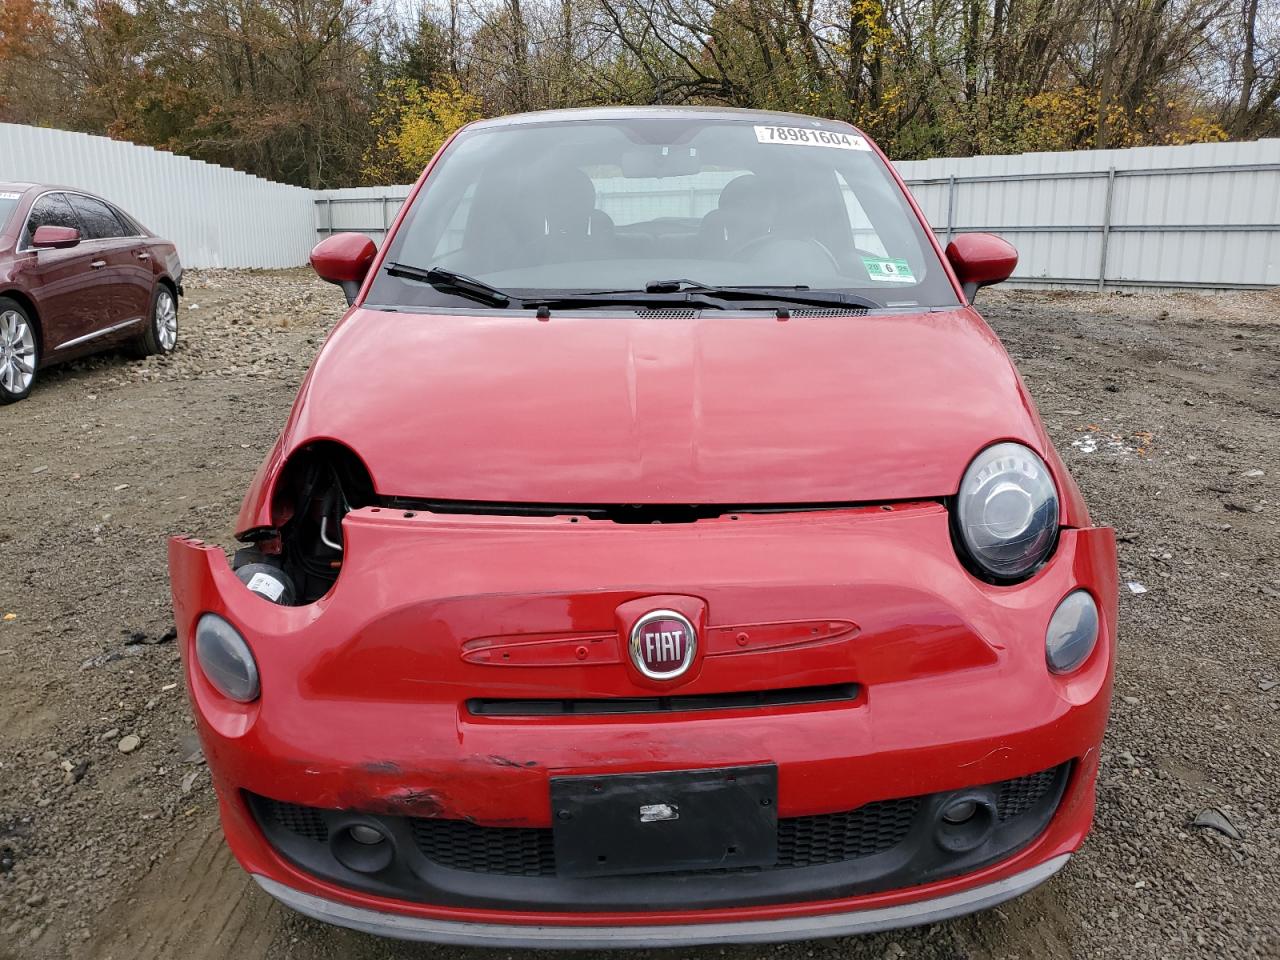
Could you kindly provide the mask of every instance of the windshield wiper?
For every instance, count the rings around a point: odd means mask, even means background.
[[[515,299],[511,295],[476,278],[437,267],[427,269],[399,263],[392,263],[386,267],[386,272],[392,276],[427,283],[439,289],[479,302],[498,307],[508,307]]]
[[[849,306],[873,309],[881,307],[876,301],[858,295],[835,291],[814,291],[805,285],[781,286],[714,286],[687,279],[649,281],[645,286],[645,292],[654,294],[682,292],[735,301],[756,300],[819,306]]]
[[[875,309],[882,305],[864,297],[832,291],[812,291],[806,286],[747,286],[743,287],[713,286],[686,279],[651,281],[641,290],[606,290],[544,294],[538,297],[520,298],[476,278],[439,267],[424,268],[396,262],[384,267],[389,275],[429,284],[437,289],[492,306],[534,309],[543,307],[569,309],[620,304],[641,307],[681,307],[723,309],[725,302],[755,301],[823,306],[850,306]]]
[[[579,293],[553,293],[525,300],[522,306],[536,308],[541,307],[566,309],[587,308],[598,306],[625,305],[646,308],[660,308],[723,309],[723,303],[718,303],[697,291],[668,293],[651,293],[640,290],[610,290],[606,291],[590,291]]]
[[[716,303],[707,302],[706,298],[681,292],[673,294],[655,294],[637,290],[591,291],[580,293],[552,293],[537,297],[521,298],[467,275],[437,267],[423,268],[401,263],[391,263],[385,269],[389,275],[426,283],[440,290],[493,306],[530,309],[558,307],[567,309],[620,304],[639,306],[669,306],[673,303],[698,307],[718,307]]]

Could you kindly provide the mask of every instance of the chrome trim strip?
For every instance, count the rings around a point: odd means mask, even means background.
[[[57,346],[54,350],[60,350],[76,346],[86,342],[112,333],[143,321],[143,317],[136,317],[103,329],[93,332],[65,342]]]
[[[251,875],[263,890],[286,905],[311,918],[368,933],[401,939],[447,944],[509,948],[586,949],[653,948],[715,944],[775,942],[847,936],[932,923],[989,908],[1027,892],[1055,875],[1072,855],[1062,854],[1017,874],[988,884],[937,898],[888,907],[865,909],[833,914],[769,920],[629,926],[548,926],[444,921],[359,908],[299,891],[258,874]]]

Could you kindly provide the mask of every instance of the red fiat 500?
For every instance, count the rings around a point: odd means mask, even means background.
[[[264,890],[307,915],[405,939],[512,946],[613,947],[801,939],[924,923],[988,907],[1036,886],[1062,868],[1089,831],[1115,651],[1116,565],[1113,531],[1095,528],[1001,344],[969,303],[978,287],[1008,277],[1017,255],[997,237],[960,235],[943,252],[884,155],[852,126],[797,115],[653,108],[552,112],[475,123],[454,136],[424,174],[379,251],[362,235],[331,236],[312,255],[320,275],[342,285],[352,306],[317,357],[280,439],[252,484],[237,525],[244,547],[229,566],[222,549],[175,537],[169,563],[188,686],[231,849]]]

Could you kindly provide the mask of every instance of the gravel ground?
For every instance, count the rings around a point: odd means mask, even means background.
[[[179,354],[135,363],[112,354],[49,372],[28,401],[0,410],[5,485],[0,517],[0,958],[407,958],[496,960],[517,954],[405,945],[325,927],[277,907],[247,880],[221,843],[214,801],[182,693],[165,576],[165,536],[180,531],[227,544],[240,496],[279,429],[308,362],[342,306],[338,292],[305,273],[207,272],[189,274]],[[666,958],[1091,958],[1280,956],[1280,388],[1280,294],[1140,297],[992,292],[980,303],[1014,356],[1098,522],[1116,526],[1120,537],[1122,635],[1112,722],[1104,748],[1096,827],[1084,849],[1057,879],[1019,900],[975,917],[881,936],[770,947],[715,948],[654,954]],[[1191,824],[1206,809],[1220,813],[1235,837]]]

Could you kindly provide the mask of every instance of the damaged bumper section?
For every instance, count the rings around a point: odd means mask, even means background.
[[[343,568],[332,589],[314,603],[280,607],[247,590],[218,548],[180,537],[170,543],[170,568],[188,687],[232,851],[265,890],[304,913],[353,928],[412,939],[505,946],[600,947],[790,940],[926,923],[994,905],[1035,886],[1060,869],[1088,832],[1115,653],[1115,546],[1109,529],[1062,529],[1052,560],[1025,583],[1001,587],[979,581],[957,563],[945,506],[926,502],[794,513],[729,515],[682,524],[629,525],[581,517],[454,516],[367,506],[345,515]],[[194,657],[195,625],[209,613],[230,623],[251,652],[260,691],[251,701],[232,700],[211,683]],[[630,623],[652,609],[691,626],[700,641],[676,684],[639,674],[626,650]],[[1046,665],[1046,628],[1065,596],[1087,589],[1099,609],[1098,641],[1079,667],[1057,674]]]

